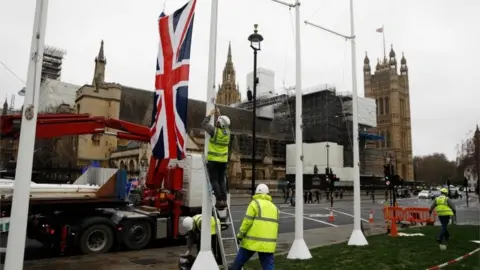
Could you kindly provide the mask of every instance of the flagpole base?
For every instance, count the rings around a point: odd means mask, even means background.
[[[219,268],[213,254],[211,250],[207,250],[205,251],[200,251],[197,256],[191,270],[215,270],[219,269]]]
[[[287,256],[287,259],[292,259],[307,260],[312,258],[310,251],[303,238],[299,239],[295,239]]]
[[[352,233],[348,242],[348,245],[351,246],[364,246],[368,245],[368,243],[364,235],[360,229],[354,229]]]

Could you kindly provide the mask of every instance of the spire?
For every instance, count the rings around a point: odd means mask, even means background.
[[[227,58],[227,64],[232,63],[233,65],[232,57],[231,46],[231,42],[229,41],[228,51]]]
[[[98,55],[95,59],[95,67],[92,85],[96,87],[97,91],[100,86],[105,83],[105,74],[106,60],[104,52],[104,41],[102,40]]]
[[[480,131],[478,123],[476,126],[475,135],[476,136],[480,136]]]
[[[395,58],[396,55],[393,49],[393,44],[391,44],[391,49],[389,53],[389,57],[391,58]]]
[[[7,97],[5,97],[5,101],[3,105],[2,115],[7,115],[8,113],[8,106]]]
[[[106,61],[104,53],[104,42],[102,39],[101,44],[98,55],[95,59],[96,62],[101,62],[106,63]]]
[[[404,54],[402,51],[401,66],[400,71],[402,75],[407,75],[408,73],[408,69],[407,62],[404,56]]]
[[[365,52],[364,64],[363,71],[364,69],[364,73],[366,73],[370,74],[371,69],[370,65],[370,61],[368,57],[367,52]]]

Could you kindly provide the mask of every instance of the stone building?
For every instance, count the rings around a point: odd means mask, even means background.
[[[93,115],[119,119],[130,122],[147,126],[151,125],[151,118],[153,102],[153,92],[122,85],[117,83],[110,83],[105,81],[106,67],[107,62],[102,41],[98,55],[95,59],[95,68],[92,83],[78,88],[74,105],[76,113],[89,113]],[[223,81],[217,96],[217,103],[221,113],[230,117],[233,143],[231,159],[228,169],[228,176],[233,186],[250,186],[251,173],[251,126],[252,112],[223,105],[240,101],[240,94],[235,83],[235,72],[233,65],[230,45],[223,75]],[[101,136],[81,135],[78,139],[76,150],[78,159],[78,165],[83,166],[95,159],[104,166],[115,167],[122,167],[133,173],[142,168],[141,160],[149,160],[151,153],[150,144],[118,139],[112,136],[100,135]],[[285,141],[274,136],[272,130],[275,123],[271,120],[258,118],[257,123],[257,132],[256,179],[275,182],[285,177]],[[206,115],[206,102],[190,99],[188,103],[187,128],[188,137],[187,144],[187,150],[191,152],[203,152],[204,134],[200,124]]]
[[[232,57],[231,44],[229,43],[227,58],[223,72],[222,80],[222,84],[218,86],[218,90],[216,98],[216,104],[229,105],[240,102],[241,98],[241,94],[240,93],[238,84],[236,84],[236,75],[233,63]]]
[[[392,47],[388,56],[390,58],[384,57],[383,61],[378,60],[376,65],[375,72],[372,74],[369,57],[366,55],[364,61],[364,80],[365,96],[376,100],[377,108],[377,124],[376,133],[385,139],[382,141],[377,141],[376,144],[371,144],[368,146],[380,149],[384,149],[393,160],[396,173],[402,178],[408,181],[413,180],[413,164],[411,130],[409,81],[407,62],[403,54],[400,63],[400,73],[398,73],[398,68],[396,54]]]

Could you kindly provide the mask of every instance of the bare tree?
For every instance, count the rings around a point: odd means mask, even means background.
[[[76,167],[77,160],[76,143],[78,136],[63,136],[65,137],[47,138],[36,138],[35,142],[34,161],[34,168],[63,168]],[[57,107],[52,107],[43,112],[43,114],[64,113],[72,113],[72,111],[68,105],[63,104]]]
[[[456,174],[456,165],[454,161],[448,160],[444,153],[434,153],[429,155],[424,156],[420,156],[414,157],[414,164],[416,164],[416,170],[417,176],[419,180],[431,184],[445,184],[448,178]]]
[[[468,138],[464,140],[459,144],[457,146],[457,156],[456,160],[457,170],[457,177],[463,178],[464,170],[468,167],[472,168],[474,174],[477,174],[477,170],[478,170],[476,162],[475,143],[474,138],[472,134],[470,134],[474,132],[469,132],[471,133],[467,134]]]

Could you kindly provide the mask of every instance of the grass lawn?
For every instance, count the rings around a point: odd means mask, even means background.
[[[454,226],[448,226],[451,237],[446,251],[441,251],[435,239],[440,227],[433,226],[409,229],[401,232],[412,233],[422,233],[426,236],[402,237],[393,238],[385,235],[379,235],[368,237],[369,245],[364,247],[350,247],[345,243],[322,247],[311,250],[313,259],[305,261],[295,260],[287,260],[286,255],[276,256],[275,269],[280,270],[321,269],[362,270],[360,269],[377,270],[406,269],[425,269],[457,258],[480,247],[480,245],[469,241],[474,240],[480,240],[480,226]],[[443,269],[457,269],[480,270],[480,250],[468,258],[449,266]],[[253,260],[243,269],[247,270],[262,269],[258,260]]]

